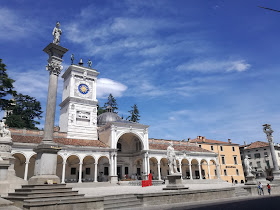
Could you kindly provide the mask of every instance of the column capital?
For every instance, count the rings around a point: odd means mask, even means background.
[[[26,160],[25,164],[29,164],[31,162],[27,161]]]
[[[52,74],[56,76],[60,76],[59,75],[61,72],[63,68],[60,64],[55,62],[50,62],[52,63],[48,63],[46,67],[46,70],[49,71],[50,75]]]
[[[94,163],[94,165],[98,165],[98,163]]]

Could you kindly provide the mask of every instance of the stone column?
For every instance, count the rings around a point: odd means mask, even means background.
[[[65,183],[65,171],[66,161],[63,160],[62,174],[62,178],[61,183]]]
[[[82,183],[82,168],[83,162],[80,162],[79,165],[79,178],[78,183]]]
[[[201,180],[202,179],[201,166],[200,162],[198,165],[199,170],[199,174]]]
[[[147,172],[148,176],[150,172],[150,165],[149,156],[147,154],[147,170],[148,174]]]
[[[161,180],[160,165],[160,163],[157,164],[158,170],[158,180]]]
[[[25,164],[24,178],[24,180],[27,180],[28,176],[28,169],[29,161],[26,161]]]
[[[192,171],[192,167],[191,163],[188,164],[189,166],[190,179],[193,180]]]
[[[208,168],[208,173],[209,179],[211,179],[210,168],[209,164],[207,164]]]
[[[114,159],[115,167],[114,168],[114,172],[115,176],[118,176],[117,171],[117,154],[115,154]]]
[[[221,179],[220,172],[219,164],[216,164],[216,168],[217,174],[218,179]]]
[[[94,163],[95,168],[94,169],[94,182],[97,182],[97,167],[98,163]]]
[[[49,71],[49,82],[47,102],[43,141],[33,150],[37,153],[37,157],[35,163],[34,176],[29,180],[29,184],[44,184],[48,180],[53,180],[53,182],[60,183],[60,178],[56,175],[57,157],[57,153],[60,149],[57,144],[53,142],[53,135],[55,116],[58,77],[63,67],[61,66],[62,60],[63,55],[69,50],[58,45],[59,44],[50,43],[43,51],[49,55],[48,64],[46,67],[47,71]]]
[[[276,183],[280,183],[280,172],[278,163],[276,155],[274,146],[273,137],[272,133],[275,132],[271,129],[271,125],[269,124],[264,124],[263,126],[263,130],[266,135],[267,135],[267,139],[269,143],[271,154],[272,159],[274,167],[273,174],[274,177],[273,182]]]
[[[117,155],[115,153],[111,153],[111,159],[110,163],[111,161],[110,165],[111,169],[110,180],[111,183],[116,183],[118,182],[117,169]]]

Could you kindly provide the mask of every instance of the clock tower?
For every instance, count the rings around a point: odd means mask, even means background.
[[[97,110],[96,87],[97,77],[99,73],[94,69],[86,67],[85,68],[81,62],[77,65],[71,64],[62,76],[64,80],[62,102],[59,107],[61,107],[60,112],[59,126],[61,132],[67,132],[67,138],[83,139],[94,140],[98,140],[97,129]]]

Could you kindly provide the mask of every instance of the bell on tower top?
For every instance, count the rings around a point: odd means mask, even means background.
[[[83,64],[82,57],[79,62],[79,65],[82,66],[83,66]]]

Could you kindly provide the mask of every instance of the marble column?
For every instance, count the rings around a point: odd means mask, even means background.
[[[57,143],[53,142],[53,136],[55,116],[56,105],[57,91],[58,77],[63,67],[61,66],[62,60],[63,55],[69,50],[58,45],[59,44],[50,43],[43,51],[49,55],[48,64],[45,69],[49,72],[49,78],[48,95],[47,100],[45,121],[43,141],[33,150],[37,153],[37,157],[35,163],[34,176],[29,179],[29,184],[44,184],[48,180],[53,180],[53,182],[60,183],[60,178],[56,175],[57,159],[57,153],[60,149]]]
[[[148,174],[147,172],[148,176],[150,172],[150,165],[149,156],[147,154],[147,170]]]
[[[183,179],[182,169],[182,165],[180,161],[179,166],[179,171],[180,169],[179,173],[180,172],[182,176],[181,175],[181,179]]]
[[[201,180],[202,179],[201,166],[200,162],[198,165],[199,170],[199,174]]]
[[[82,168],[83,162],[80,162],[79,165],[79,178],[78,183],[82,183]]]
[[[97,168],[98,164],[96,163],[94,163],[95,168],[94,169],[94,182],[97,182]]]
[[[117,154],[115,154],[114,159],[115,166],[114,169],[115,176],[118,176],[117,171]]]
[[[191,163],[187,165],[189,165],[189,167],[190,179],[193,180],[192,171],[192,167]]]
[[[61,183],[65,183],[65,173],[66,161],[63,160],[63,161],[62,165],[63,163],[62,168],[62,178]]]
[[[160,163],[157,164],[158,168],[158,180],[162,180],[161,177],[160,167]]]
[[[24,180],[27,180],[28,176],[28,171],[29,161],[26,161],[25,164],[24,178]]]
[[[209,179],[211,179],[210,168],[209,164],[207,164],[208,168],[208,175]]]

